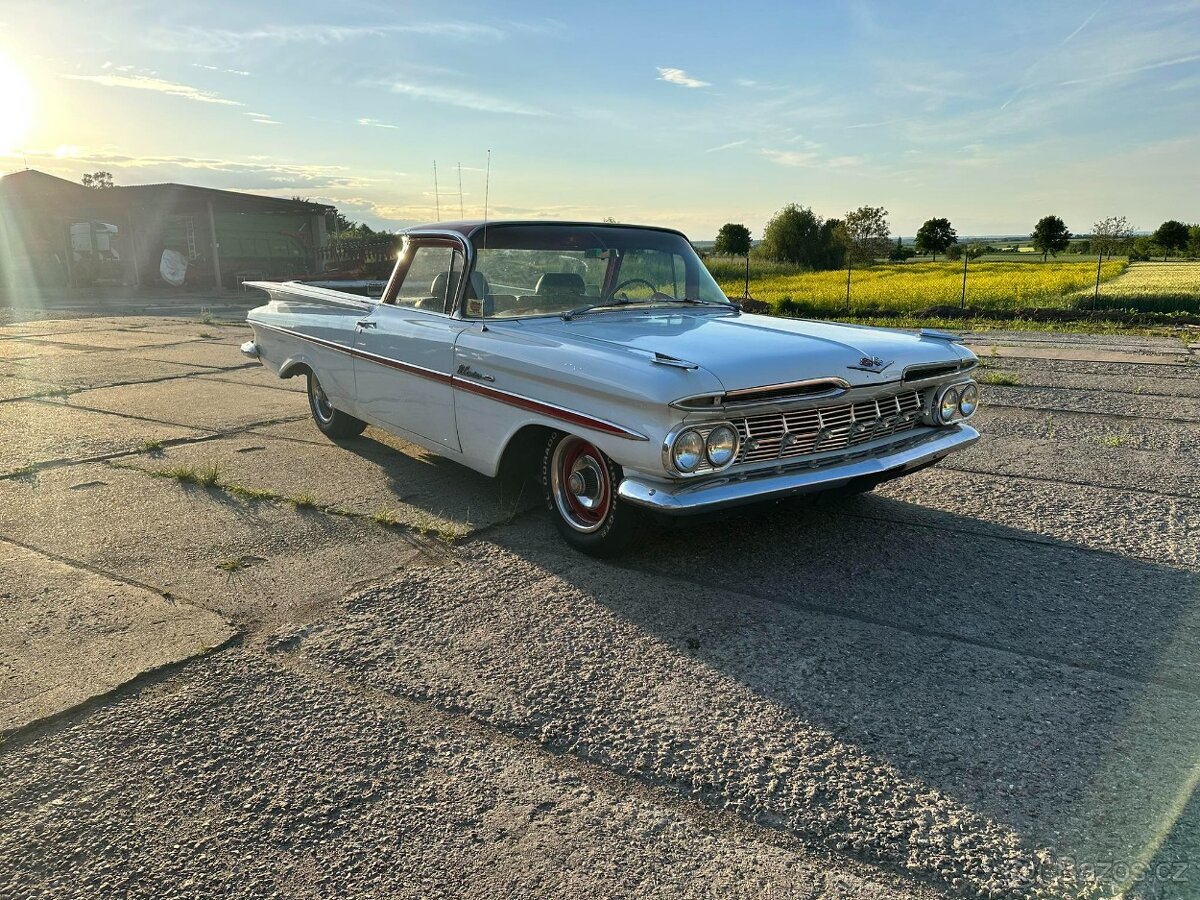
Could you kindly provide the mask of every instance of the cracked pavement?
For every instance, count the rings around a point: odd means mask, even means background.
[[[115,316],[50,318],[0,326],[0,814],[0,894],[7,897],[751,896],[756,897],[1192,897],[1200,893],[1200,478],[1200,355],[1181,342],[1137,337],[996,333],[970,336],[989,374],[1017,383],[984,387],[980,445],[860,498],[795,502],[659,531],[622,560],[599,563],[567,550],[529,492],[515,492],[376,430],[335,446],[311,427],[299,383],[275,380],[236,353],[245,326],[139,314],[132,300]]]

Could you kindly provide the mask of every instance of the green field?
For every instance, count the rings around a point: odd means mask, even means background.
[[[749,292],[752,298],[767,302],[776,313],[799,315],[851,316],[914,315],[935,307],[960,306],[963,298],[963,263],[918,261],[870,266],[851,272],[850,303],[846,303],[846,271],[802,272],[786,265],[752,260]],[[1097,261],[1069,260],[971,261],[967,269],[965,306],[981,311],[1092,308]],[[1200,311],[1200,262],[1132,263],[1119,259],[1103,263],[1098,308],[1161,312]],[[725,293],[738,298],[744,291],[742,260],[709,260],[709,266]]]

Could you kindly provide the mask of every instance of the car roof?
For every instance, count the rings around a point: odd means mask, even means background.
[[[686,235],[676,229],[657,226],[604,222],[581,221],[537,220],[480,220],[462,220],[430,223],[412,226],[402,230],[402,234],[434,233],[451,231],[459,233],[468,238],[485,226],[492,227],[512,226],[516,225],[527,226],[578,227],[612,227],[631,228],[678,234],[686,239]]]

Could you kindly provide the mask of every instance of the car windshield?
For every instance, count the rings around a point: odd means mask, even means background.
[[[592,307],[614,309],[630,305],[651,306],[685,302],[727,304],[727,299],[685,238],[677,233],[643,228],[600,225],[500,225],[476,233],[473,290],[465,311],[469,317],[514,317],[544,315],[562,315]]]

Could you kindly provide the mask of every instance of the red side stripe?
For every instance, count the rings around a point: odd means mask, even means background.
[[[285,334],[377,364],[448,385],[455,389],[466,391],[518,408],[591,429],[633,440],[649,440],[646,436],[618,425],[580,413],[443,373],[358,350],[338,343],[280,327],[258,324],[259,327]]]

